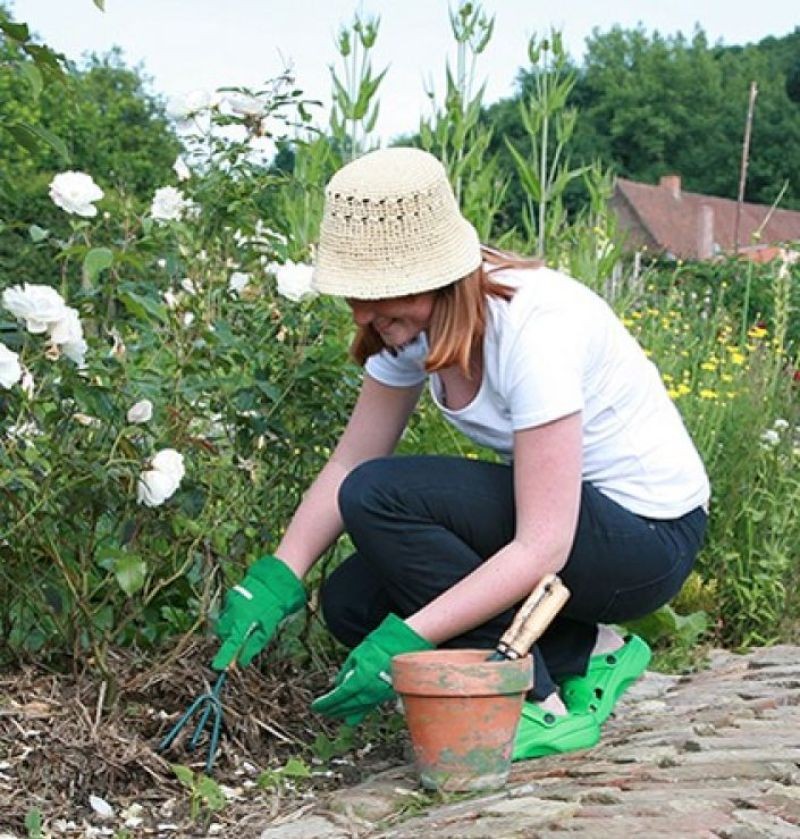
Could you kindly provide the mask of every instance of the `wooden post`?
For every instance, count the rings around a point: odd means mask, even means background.
[[[734,241],[734,254],[737,254],[739,250],[739,231],[741,211],[741,207],[744,199],[744,195],[749,156],[749,148],[755,101],[757,94],[757,85],[755,81],[752,81],[750,86],[749,99],[742,153],[739,186],[735,216]]]

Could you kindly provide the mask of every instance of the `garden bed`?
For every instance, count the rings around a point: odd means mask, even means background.
[[[203,780],[205,742],[193,754],[184,750],[186,736],[165,756],[156,751],[160,741],[198,693],[205,691],[216,675],[206,667],[212,649],[205,641],[194,641],[164,663],[142,660],[126,652],[110,659],[119,690],[115,701],[109,705],[107,687],[85,675],[57,674],[30,666],[0,676],[0,836],[5,831],[14,836],[98,836],[129,837],[148,836],[229,835],[234,825],[239,839],[258,835],[267,822],[317,802],[320,795],[359,782],[370,774],[402,762],[405,746],[398,715],[389,713],[356,730],[323,720],[309,712],[310,699],[327,689],[327,677],[316,668],[306,671],[289,662],[266,663],[261,671],[252,666],[229,679],[224,692],[225,728],[211,784]],[[187,767],[180,780],[173,763]]]

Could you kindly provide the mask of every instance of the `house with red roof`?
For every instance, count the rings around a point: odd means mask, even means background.
[[[617,178],[611,205],[616,214],[621,230],[627,234],[628,247],[678,259],[710,259],[720,254],[744,253],[760,262],[778,256],[779,246],[800,241],[800,212],[776,208],[765,205],[742,203],[738,208],[735,200],[683,191],[679,174],[662,176],[658,186]]]

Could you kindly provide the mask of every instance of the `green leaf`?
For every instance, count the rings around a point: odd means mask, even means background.
[[[83,276],[88,283],[93,283],[102,271],[108,268],[113,264],[114,258],[113,252],[109,248],[99,247],[88,251],[84,258],[83,265]]]
[[[23,78],[28,82],[34,99],[37,101],[43,88],[43,79],[42,74],[38,67],[33,62],[23,61],[18,64],[18,69]]]
[[[38,243],[47,239],[49,235],[49,231],[35,224],[31,224],[28,230],[30,238],[34,243]]]
[[[29,839],[42,839],[43,834],[42,831],[43,820],[42,811],[35,807],[29,810],[26,815],[24,821],[24,826],[27,832]]]
[[[114,563],[113,570],[117,581],[123,591],[130,597],[142,589],[146,579],[147,567],[144,561],[138,556],[121,552]]]
[[[100,10],[104,12],[105,10],[105,0],[93,0],[94,3],[96,7]]]
[[[35,153],[38,151],[37,142],[43,142],[51,147],[62,159],[65,164],[69,164],[72,160],[64,142],[53,133],[39,126],[21,122],[2,124],[20,145]]]
[[[287,777],[296,778],[310,778],[312,774],[310,767],[302,760],[298,758],[290,758],[281,770],[281,774]]]
[[[129,313],[138,318],[144,321],[148,321],[154,318],[163,323],[167,321],[167,311],[165,306],[150,298],[130,290],[126,290],[119,293],[119,299]]]
[[[191,789],[194,784],[194,773],[190,768],[183,765],[175,764],[171,764],[171,767],[175,775],[181,784]]]
[[[227,801],[222,790],[215,780],[205,775],[201,775],[197,780],[196,788],[198,793],[204,800],[208,808],[213,811],[217,811],[223,809]]]
[[[24,23],[15,23],[9,20],[4,19],[0,19],[0,31],[2,31],[10,38],[21,43],[25,42],[30,38],[28,26]]]

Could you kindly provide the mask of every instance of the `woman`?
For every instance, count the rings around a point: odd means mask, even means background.
[[[623,638],[607,625],[647,614],[674,597],[691,569],[704,535],[709,488],[703,465],[653,365],[603,301],[580,283],[531,261],[520,260],[480,246],[475,230],[460,214],[442,166],[430,154],[408,147],[372,152],[340,169],[328,185],[314,278],[318,291],[346,298],[358,328],[352,353],[366,367],[361,391],[346,428],[332,456],[303,499],[274,555],[258,560],[229,595],[217,629],[223,644],[213,666],[247,663],[268,642],[280,620],[306,602],[300,578],[345,529],[357,550],[332,573],[321,593],[322,610],[332,634],[352,649],[331,691],[311,705],[317,712],[354,721],[393,694],[388,673],[392,655],[437,646],[493,647],[510,622],[515,608],[545,574],[557,572],[571,592],[570,600],[534,648],[535,686],[527,699],[514,745],[515,760],[593,746],[620,693],[646,669],[651,653],[641,638]],[[433,400],[447,419],[475,442],[499,452],[507,463],[432,456],[390,457],[427,380]]]

